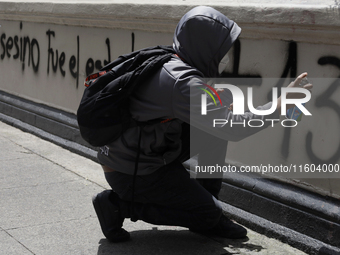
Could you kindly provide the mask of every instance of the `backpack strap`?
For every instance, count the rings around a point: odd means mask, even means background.
[[[88,78],[87,76],[84,82],[84,86],[87,87],[89,87],[91,84],[93,82],[98,78],[103,75],[107,73],[107,71],[105,70],[89,75]]]

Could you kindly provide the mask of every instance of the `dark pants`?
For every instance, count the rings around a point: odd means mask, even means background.
[[[216,198],[221,187],[221,178],[213,179],[202,179],[198,180],[191,178],[188,172],[183,166],[181,162],[190,157],[189,134],[188,126],[184,126],[183,131],[183,151],[181,155],[178,159],[171,163],[162,167],[158,170],[150,175],[136,176],[133,207],[132,204],[132,190],[133,176],[117,172],[113,172],[105,173],[105,177],[112,188],[120,197],[120,205],[121,213],[124,218],[135,218],[152,224],[180,226],[198,230],[209,229],[217,224],[222,213],[221,206]],[[200,149],[199,164],[207,164],[211,163],[216,164],[216,160],[224,160],[226,149],[226,142],[210,136],[209,138],[198,141],[204,143],[204,147],[195,147]]]

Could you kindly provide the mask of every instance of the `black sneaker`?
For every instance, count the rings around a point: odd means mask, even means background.
[[[238,239],[245,238],[247,235],[247,231],[244,227],[240,225],[235,223],[226,217],[227,216],[222,215],[218,224],[212,229],[214,233],[215,234],[222,237],[227,238],[234,239]]]
[[[119,198],[117,194],[111,190],[106,190],[100,193],[99,193],[92,198],[93,205],[95,209],[102,231],[104,235],[109,241],[114,242],[122,242],[130,240],[130,234],[125,230],[122,227],[124,219],[120,216],[119,206],[117,201]]]

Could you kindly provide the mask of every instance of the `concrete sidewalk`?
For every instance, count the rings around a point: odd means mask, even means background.
[[[292,254],[296,255],[304,253],[274,239],[269,238],[249,230],[248,240],[237,241],[226,239],[214,239],[190,232],[187,228],[176,227],[156,226],[139,221],[134,223],[129,220],[124,221],[124,228],[130,232],[132,240],[126,243],[116,244],[109,243],[102,234],[91,201],[93,195],[109,187],[105,180],[100,166],[94,162],[32,135],[0,122],[0,254],[12,255],[38,254],[59,255],[72,254],[97,255],[112,254],[118,255],[129,254],[167,255],[180,254],[186,255],[195,254],[214,255],[237,254]]]

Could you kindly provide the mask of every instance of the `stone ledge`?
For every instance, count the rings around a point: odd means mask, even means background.
[[[339,247],[340,224],[339,211],[339,200],[333,198],[312,193],[301,188],[282,182],[269,179],[256,178],[239,174],[224,180],[223,187],[220,195],[220,199],[251,214],[264,218],[273,223],[278,224],[292,230],[335,247]]]
[[[81,138],[77,122],[75,115],[41,104],[36,103],[4,92],[0,90],[0,110],[1,114],[14,118],[25,123],[50,134],[48,137],[59,137],[80,145],[87,148],[94,149],[94,148],[90,146]]]
[[[330,245],[325,243],[321,241],[300,233],[284,226],[277,224],[266,219],[233,206],[222,202],[222,207],[225,214],[232,219],[259,233],[263,234],[269,237],[277,239],[290,245],[311,255],[336,255],[340,253],[340,249],[335,246]]]
[[[92,3],[85,0],[76,2],[60,1],[49,2],[42,0],[38,1],[0,1],[0,19],[8,20],[78,26],[148,31],[173,33],[176,25],[182,15],[195,6],[206,3],[202,1],[181,1],[177,0],[169,2],[143,1],[103,1]],[[334,5],[334,1],[327,0],[317,4],[318,1],[308,1],[312,4],[298,4],[298,0],[292,1],[288,4],[280,1],[267,1],[267,3],[259,3],[252,1],[246,3],[236,0],[226,2],[214,1],[209,4],[237,22],[243,29],[241,38],[264,39],[278,39],[300,41],[315,43],[340,44],[338,32],[340,25],[340,12],[339,5]]]

